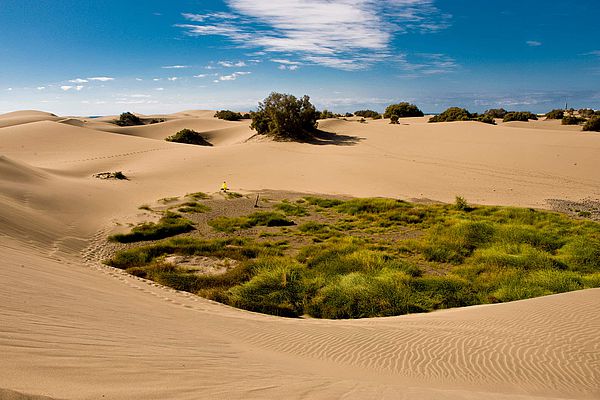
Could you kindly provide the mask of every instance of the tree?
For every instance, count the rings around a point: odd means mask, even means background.
[[[509,112],[504,116],[503,121],[504,122],[517,121],[521,121],[526,122],[531,119],[532,120],[536,120],[538,119],[536,115],[530,112]]]
[[[383,115],[383,118],[391,118],[392,115],[395,115],[400,118],[409,117],[420,117],[424,116],[423,112],[415,105],[411,104],[407,102],[401,102],[401,103],[389,105],[386,109]]]
[[[229,110],[220,110],[215,113],[214,117],[225,120],[232,121],[238,121],[242,119],[243,119],[243,117],[240,113],[231,111]]]
[[[497,109],[490,109],[485,111],[483,115],[487,115],[493,118],[504,118],[504,116],[508,113],[507,110],[503,109],[504,108],[501,108]]]
[[[292,95],[273,92],[260,103],[256,112],[251,113],[252,120],[251,129],[256,130],[258,134],[268,135],[278,140],[301,140],[310,139],[314,134],[317,128],[317,112],[314,106],[310,102],[310,98],[306,95],[299,99]]]
[[[563,119],[564,115],[564,110],[560,109],[556,109],[552,110],[545,115],[546,119]]]
[[[441,113],[431,118],[428,122],[432,123],[439,122],[466,121],[470,121],[473,116],[469,111],[463,108],[455,107],[451,107]]]
[[[130,112],[125,112],[120,115],[119,119],[115,121],[116,124],[120,126],[130,126],[143,125],[142,121],[139,117],[135,115]]]
[[[373,110],[367,110],[359,110],[354,112],[354,115],[357,116],[365,118],[373,118],[380,117],[380,114],[377,112]]]
[[[600,132],[600,116],[596,115],[594,115],[587,121],[583,127],[583,131],[593,131]]]

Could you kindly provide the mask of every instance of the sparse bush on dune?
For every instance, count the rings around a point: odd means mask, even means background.
[[[325,110],[318,112],[317,110],[317,119],[324,119],[335,118],[336,116],[335,114],[326,109],[323,109]]]
[[[278,140],[304,140],[312,138],[317,128],[317,112],[314,106],[310,103],[310,99],[307,95],[299,99],[292,95],[273,92],[269,95],[259,106],[257,111],[251,114],[252,118],[251,128],[257,131],[258,134],[270,136]]]
[[[399,118],[396,114],[390,116],[390,124],[398,124],[399,122]]]
[[[587,121],[583,118],[582,118],[570,115],[565,115],[562,119],[562,125],[577,125],[585,123]]]
[[[451,107],[441,113],[437,115],[430,118],[428,122],[432,123],[441,122],[466,121],[470,121],[473,116],[470,112],[463,108],[455,107]]]
[[[137,116],[133,114],[130,112],[123,112],[115,122],[116,125],[123,126],[129,126],[144,125],[143,121]]]
[[[195,131],[188,129],[183,129],[175,134],[166,138],[165,140],[171,142],[175,142],[180,143],[197,145],[206,146],[214,146],[209,142],[199,133]]]
[[[225,120],[230,121],[238,121],[245,118],[244,117],[244,116],[238,112],[236,112],[228,110],[220,110],[215,113],[214,117]]]
[[[505,109],[501,108],[497,109],[490,109],[485,111],[484,114],[485,115],[494,118],[504,118],[504,116],[508,113]]]
[[[563,119],[564,115],[564,110],[560,109],[555,109],[545,114],[546,119]]]
[[[415,105],[407,102],[401,102],[401,103],[389,105],[386,109],[383,115],[383,118],[390,118],[394,115],[400,118],[409,117],[420,117],[424,116],[423,112]]]
[[[592,109],[579,109],[578,112],[579,116],[584,118],[588,118],[592,117],[595,113],[596,112]]]
[[[529,120],[536,120],[538,119],[536,115],[530,112],[509,112],[504,116],[503,121],[504,122],[517,121],[521,121],[526,122]]]
[[[377,112],[373,110],[367,110],[359,110],[354,112],[354,115],[360,117],[367,118],[371,118],[375,119],[376,118],[380,118],[380,114]]]
[[[480,122],[489,124],[493,125],[497,124],[496,123],[493,117],[489,115],[488,115],[483,114],[476,117],[475,120]]]
[[[600,132],[600,115],[597,115],[593,116],[585,123],[583,127],[583,131],[593,131]]]
[[[113,235],[109,239],[116,242],[127,243],[142,241],[157,240],[183,233],[188,232],[195,229],[192,222],[175,213],[168,212],[156,223],[149,222],[135,226],[130,233]]]

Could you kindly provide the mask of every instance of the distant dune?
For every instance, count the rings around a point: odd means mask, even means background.
[[[214,111],[192,111],[149,117],[164,118],[164,123],[121,128],[111,123],[115,116],[97,118],[61,117],[39,111],[23,111],[0,115],[0,349],[0,399],[38,399],[40,395],[58,399],[338,398],[353,399],[532,399],[545,398],[592,399],[600,397],[600,288],[504,304],[481,306],[399,317],[349,321],[282,319],[238,310],[165,288],[98,264],[106,237],[123,217],[132,222],[143,217],[137,207],[149,201],[198,191],[216,192],[224,179],[235,192],[268,189],[300,192],[430,199],[451,202],[457,194],[473,203],[549,208],[548,199],[579,200],[600,197],[600,134],[583,132],[554,120],[490,125],[474,122],[427,124],[427,117],[401,120],[398,126],[385,121],[321,120],[319,128],[346,138],[324,144],[285,143],[254,139],[248,121],[232,122],[213,119]],[[185,127],[200,132],[214,147],[186,145],[163,140]],[[95,179],[93,173],[121,171],[131,180],[120,181]]]

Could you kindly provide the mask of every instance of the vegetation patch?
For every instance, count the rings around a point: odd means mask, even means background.
[[[238,121],[244,119],[250,115],[245,116],[238,112],[234,112],[229,110],[220,110],[215,113],[214,117],[216,118],[225,120],[230,121]]]
[[[530,112],[509,112],[504,116],[503,121],[504,122],[519,121],[527,122],[530,120],[536,120],[538,119],[536,115]]]
[[[457,197],[454,204],[421,204],[386,198],[358,198],[347,200],[309,196],[297,200],[271,201],[260,206],[268,209],[236,217],[204,216],[207,226],[201,237],[191,236],[170,238],[148,245],[121,249],[106,263],[179,290],[184,290],[243,309],[288,317],[307,315],[319,318],[360,318],[395,315],[464,306],[510,301],[600,286],[600,224],[588,220],[574,219],[559,213],[522,208],[471,205],[463,197]],[[208,274],[201,268],[178,261],[179,257],[209,257],[212,263],[222,260],[230,267]],[[252,199],[241,198],[236,201],[252,209]],[[296,224],[285,215],[293,216]]]
[[[379,119],[381,118],[381,114],[379,112],[372,110],[366,109],[368,110],[359,110],[354,112],[354,115],[360,117],[366,118]]]
[[[178,209],[179,212],[188,213],[204,213],[210,211],[210,207],[195,201],[189,201],[191,202],[186,202],[180,205]]]
[[[121,114],[120,114],[119,118],[115,121],[115,124],[119,126],[131,126],[144,125],[143,121],[137,116],[136,115],[131,113],[132,112],[125,112]]]
[[[190,231],[195,229],[192,222],[175,213],[167,211],[161,219],[156,223],[148,222],[135,226],[130,233],[124,234],[117,234],[109,237],[110,240],[122,243],[127,243],[143,241],[156,240],[165,238]]]
[[[383,115],[383,118],[390,118],[395,115],[399,118],[410,117],[420,117],[424,116],[423,112],[415,105],[407,102],[401,102],[401,103],[389,105],[386,109]]]
[[[109,179],[120,180],[128,180],[128,177],[123,174],[122,171],[118,171],[114,172],[106,172],[98,173],[93,175],[95,178],[107,180]]]
[[[596,115],[592,117],[584,124],[583,128],[583,131],[593,131],[600,132],[600,115]]]
[[[197,145],[206,146],[214,146],[209,142],[199,133],[195,131],[188,129],[183,129],[175,134],[168,137],[164,140],[171,142],[175,142],[180,143]]]

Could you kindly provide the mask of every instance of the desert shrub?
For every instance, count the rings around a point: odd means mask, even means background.
[[[359,110],[354,112],[354,115],[359,117],[368,118],[375,118],[381,115],[377,112],[373,110],[367,110],[369,109],[365,110]]]
[[[225,120],[230,121],[238,121],[244,118],[243,117],[239,112],[236,112],[228,110],[220,110],[215,113],[214,117],[216,118]]]
[[[189,144],[205,146],[212,146],[212,144],[204,139],[204,137],[199,133],[195,131],[188,129],[183,129],[175,134],[166,138],[165,141],[173,142]]]
[[[456,196],[455,198],[455,202],[454,207],[456,210],[463,211],[468,211],[472,210],[472,209],[465,198],[460,196]]]
[[[578,125],[583,123],[587,121],[583,118],[581,118],[569,115],[567,115],[562,118],[562,125]]]
[[[554,109],[545,114],[546,119],[563,119],[564,115],[564,110],[560,109]]]
[[[352,117],[355,115],[352,113],[348,112],[343,115],[348,118],[350,117]]]
[[[600,130],[600,116],[596,115],[592,117],[584,124],[583,129],[583,131],[594,131],[599,132]]]
[[[207,194],[203,192],[193,192],[195,193],[190,193],[186,194],[186,197],[189,197],[195,200],[205,200],[210,198],[211,197]],[[178,198],[174,198],[175,200]]]
[[[194,229],[193,223],[180,215],[172,212],[168,212],[156,223],[151,222],[140,224],[132,228],[131,233],[125,234],[117,234],[110,237],[110,240],[122,243],[128,243],[141,241],[156,240],[161,239],[190,231]]]
[[[490,109],[485,111],[483,115],[485,115],[494,118],[504,118],[504,116],[508,113],[505,109],[501,108],[499,109]]]
[[[465,121],[472,119],[472,114],[465,109],[457,107],[451,107],[441,113],[431,118],[427,121],[431,123],[440,122]]]
[[[123,171],[118,171],[114,172],[107,172],[99,173],[92,175],[96,178],[101,179],[107,179],[124,180],[128,180],[130,179],[121,172]]]
[[[399,118],[396,114],[390,116],[390,124],[398,124],[399,122]]]
[[[154,118],[149,121],[149,124],[153,124],[165,122],[165,119],[159,118]]]
[[[317,113],[317,119],[322,119],[335,118],[336,115],[328,110],[326,109],[322,110],[324,111],[318,112]]]
[[[292,216],[305,216],[309,214],[307,207],[300,204],[296,204],[283,201],[283,202],[275,205],[276,209],[283,212],[285,215]]]
[[[209,211],[210,211],[210,207],[195,201],[189,201],[191,202],[186,202],[180,205],[180,209],[179,207],[178,210],[179,212],[188,213],[205,213]]]
[[[261,211],[242,217],[236,217],[232,218],[228,217],[218,217],[212,220],[208,221],[208,224],[216,230],[230,233],[240,229],[246,229],[258,226],[274,227],[277,226],[289,226],[294,225],[293,221],[289,220],[283,215],[276,212]]]
[[[258,111],[252,113],[252,119],[251,128],[257,131],[258,134],[267,135],[279,140],[302,140],[311,138],[316,130],[317,126],[317,113],[315,107],[311,104],[309,96],[304,96],[299,99],[292,95],[272,92],[262,103],[259,103]]]
[[[595,113],[596,112],[592,109],[579,109],[578,112],[579,116],[584,118],[588,118],[592,117]]]
[[[143,123],[141,119],[137,116],[129,112],[123,112],[115,122],[116,125],[121,126],[130,126],[143,125]]]
[[[482,115],[478,115],[475,119],[477,121],[488,124],[495,125],[496,123],[493,117],[489,115],[483,114]]]
[[[305,289],[303,281],[303,267],[291,260],[286,259],[270,258],[262,261],[257,273],[247,283],[231,288],[229,299],[231,305],[247,310],[282,316],[295,317],[303,314]]]
[[[409,117],[420,117],[424,116],[423,112],[415,105],[407,102],[401,102],[401,103],[389,105],[386,109],[383,115],[383,118],[390,118],[394,115],[400,118]]]
[[[522,121],[526,122],[531,119],[532,120],[536,120],[538,119],[536,115],[530,112],[509,112],[504,116],[503,121],[504,122],[517,121]]]

